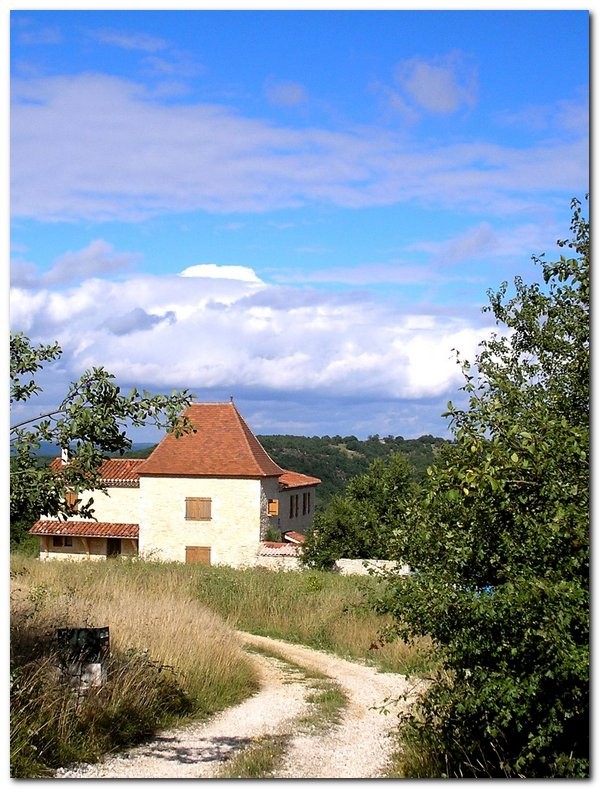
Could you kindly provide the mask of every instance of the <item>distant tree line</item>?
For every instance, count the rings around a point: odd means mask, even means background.
[[[425,480],[427,470],[442,446],[450,442],[442,438],[426,435],[413,439],[405,439],[401,436],[380,438],[379,434],[362,441],[353,435],[343,436],[304,437],[291,435],[267,435],[258,437],[259,441],[275,462],[284,468],[318,477],[322,481],[317,490],[318,510],[324,510],[334,496],[343,494],[352,479],[367,473],[374,460],[388,461],[395,455],[401,455],[408,462],[411,478],[416,482]]]

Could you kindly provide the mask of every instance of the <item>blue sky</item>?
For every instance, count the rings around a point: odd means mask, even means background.
[[[233,398],[254,432],[314,435],[448,435],[442,414],[448,400],[460,401],[461,375],[452,349],[469,359],[494,326],[480,308],[487,303],[486,291],[517,275],[537,279],[532,254],[557,255],[556,240],[569,234],[570,200],[588,192],[589,14],[585,11],[56,11],[13,10],[10,16],[11,131],[10,136],[10,324],[37,342],[59,341],[65,353],[34,406],[39,411],[55,404],[67,383],[91,365],[107,367],[122,385],[161,391],[189,387],[202,402]]]

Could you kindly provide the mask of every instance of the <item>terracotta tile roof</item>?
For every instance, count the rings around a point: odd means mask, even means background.
[[[279,482],[282,490],[298,487],[302,487],[320,484],[321,480],[318,478],[292,471],[284,471],[282,475],[279,478]]]
[[[145,459],[108,459],[101,465],[101,471],[103,479],[107,481],[139,481],[139,476],[138,472],[140,467],[145,461]]]
[[[114,523],[90,521],[60,520],[42,519],[37,521],[28,532],[34,535],[61,535],[66,536],[132,538],[137,539],[139,535],[139,525],[128,523]]]
[[[305,536],[299,532],[293,531],[286,531],[283,535],[285,540],[294,543],[303,543],[305,540]]]
[[[139,483],[139,476],[138,471],[140,467],[145,461],[145,459],[132,459],[112,458],[104,461],[101,466],[100,470],[103,480],[109,484],[114,483]],[[50,467],[56,471],[60,470],[62,463],[60,458],[55,458],[52,462]]]
[[[285,472],[269,457],[235,407],[233,403],[204,403],[191,405],[185,412],[195,426],[197,432],[176,438],[170,433],[165,436],[139,470],[140,476],[200,476],[261,478],[281,475]]]
[[[300,546],[289,543],[284,543],[267,541],[263,541],[260,548],[259,555],[264,556],[291,556],[298,557],[300,550]]]

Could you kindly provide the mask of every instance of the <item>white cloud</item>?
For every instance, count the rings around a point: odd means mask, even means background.
[[[168,42],[158,37],[143,33],[133,33],[114,30],[103,29],[93,31],[93,37],[102,43],[128,50],[138,50],[148,52],[154,52],[163,50],[169,46]]]
[[[471,107],[475,105],[478,91],[477,69],[462,52],[454,51],[446,55],[427,60],[420,58],[413,58],[402,62],[396,67],[395,74],[396,81],[405,94],[421,109],[436,114],[451,114],[464,107]]]
[[[144,388],[215,388],[268,392],[284,399],[306,393],[321,397],[411,400],[435,397],[455,389],[460,377],[451,350],[458,345],[467,357],[473,354],[482,330],[463,318],[400,312],[386,303],[281,287],[262,283],[244,267],[232,267],[231,277],[198,276],[137,276],[121,281],[90,279],[65,291],[13,289],[11,296],[11,322],[14,330],[25,330],[34,341],[57,339],[65,351],[64,364],[73,379],[86,367],[103,365],[121,381]],[[227,266],[216,267],[222,276]]]
[[[331,131],[317,128],[288,128],[237,114],[227,107],[205,104],[172,104],[135,83],[99,75],[86,75],[14,81],[11,127],[11,208],[13,216],[49,220],[106,220],[135,221],[174,211],[254,212],[321,204],[355,208],[409,202],[478,212],[483,204],[489,214],[516,212],[554,189],[579,194],[588,176],[588,147],[586,137],[555,140],[517,150],[493,144],[443,144],[410,142],[384,130],[367,127]],[[452,102],[468,102],[468,89],[456,80]],[[412,67],[412,80],[423,71]]]
[[[560,133],[567,132],[576,136],[576,137],[587,134],[589,123],[589,99],[588,94],[578,95],[572,99],[560,101],[554,104],[529,105],[516,111],[511,112],[505,111],[498,114],[497,118],[501,124],[517,127],[521,131],[526,130],[537,133]]]
[[[139,255],[131,253],[117,253],[111,244],[102,239],[92,240],[86,248],[73,252],[66,252],[55,260],[51,268],[43,274],[39,273],[37,267],[30,263],[18,261],[14,262],[11,267],[11,282],[13,286],[38,288],[45,286],[64,285],[97,275],[101,276],[117,272],[127,272],[139,259]]]
[[[257,276],[253,270],[249,267],[232,265],[226,266],[214,264],[198,264],[187,268],[180,272],[180,276],[217,279],[230,279],[261,284],[261,280]]]

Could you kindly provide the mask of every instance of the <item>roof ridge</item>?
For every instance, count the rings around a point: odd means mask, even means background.
[[[262,471],[260,462],[256,456],[255,447],[257,446],[268,459],[272,463],[284,473],[284,469],[279,466],[270,456],[256,437],[246,422],[237,409],[234,403],[232,402],[229,404],[233,409],[242,429],[243,437],[250,452],[258,467],[259,471]],[[253,438],[254,448],[250,440],[250,436]]]

